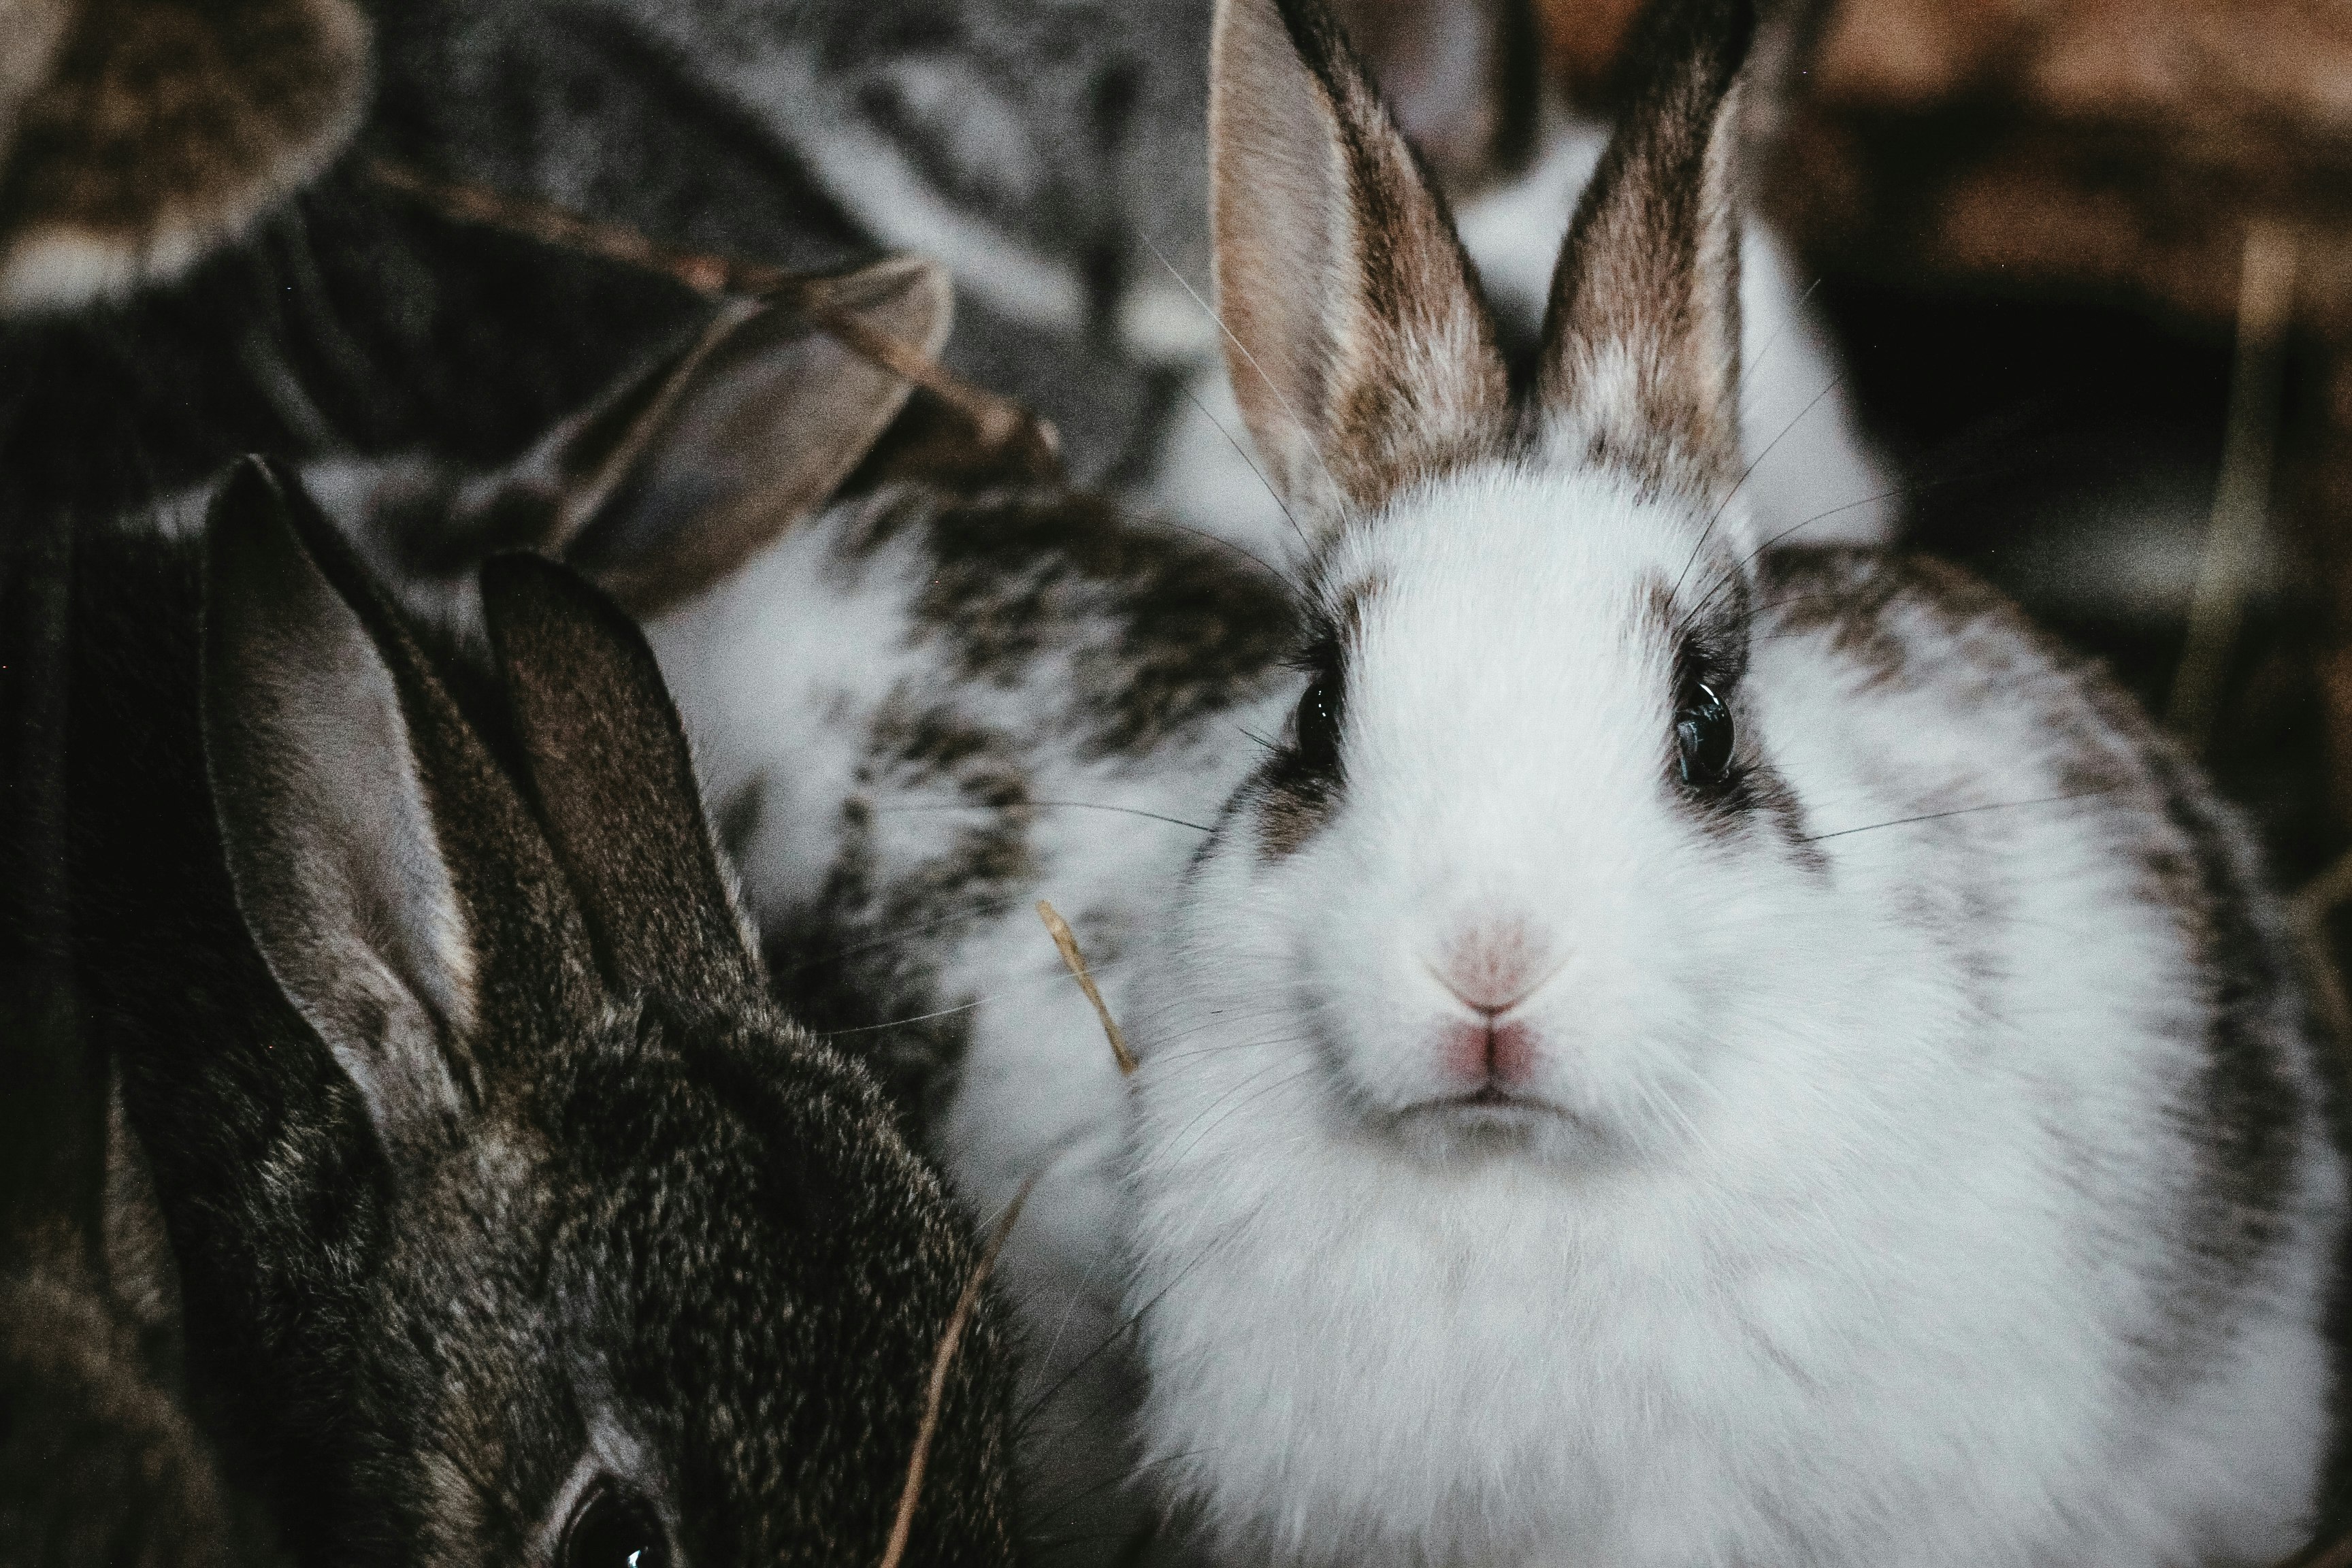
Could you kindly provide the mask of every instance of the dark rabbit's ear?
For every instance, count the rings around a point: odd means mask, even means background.
[[[166,0],[29,0],[0,9],[0,171],[10,196],[0,224],[0,311],[68,309],[181,272],[324,168],[351,138],[364,111],[369,79],[370,27],[351,0],[238,0],[198,5]]]
[[[361,617],[331,584],[296,531],[287,486],[257,459],[236,468],[211,510],[205,547],[201,704],[206,766],[237,907],[278,986],[356,1085],[387,1148],[396,1158],[448,1139],[468,1109],[450,1053],[472,1029],[477,1011],[476,953],[393,677]]]
[[[1333,0],[1335,10],[1407,137],[1447,189],[1456,195],[1520,168],[1533,149],[1542,100],[1541,53],[1532,0]]]
[[[1295,511],[1326,524],[1349,508],[1376,508],[1401,485],[1490,447],[1502,434],[1509,409],[1506,373],[1467,260],[1444,206],[1320,0],[1219,0],[1213,48],[1210,119],[1212,195],[1217,287],[1232,384],[1275,485]]]
[[[738,304],[729,307],[680,363],[631,388],[569,437],[562,460],[572,476],[552,547],[639,616],[651,615],[724,577],[789,526],[822,507],[901,409],[911,389],[904,379],[851,348],[808,316],[787,306]],[[951,293],[945,270],[919,258],[896,258],[829,283],[834,308],[929,358],[943,346],[951,322]]]
[[[483,569],[482,595],[490,640],[499,664],[541,816],[583,914],[609,982],[623,992],[650,990],[680,996],[732,995],[760,984],[760,973],[720,872],[683,731],[651,651],[633,621],[569,569],[529,554],[497,557]]]
[[[1580,205],[1554,274],[1543,339],[1538,389],[1552,432],[1589,456],[1624,467],[1654,482],[1675,471],[1720,488],[1738,472],[1738,231],[1734,187],[1738,79],[1756,26],[1752,0],[1661,0],[1636,27],[1628,56],[1643,79]]]

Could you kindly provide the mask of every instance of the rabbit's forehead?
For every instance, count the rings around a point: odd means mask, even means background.
[[[1361,672],[1404,699],[1418,688],[1475,677],[1486,689],[1615,683],[1653,669],[1673,648],[1707,586],[1718,581],[1721,551],[1692,512],[1600,471],[1553,473],[1496,464],[1416,489],[1372,522],[1345,534],[1326,563],[1324,597],[1335,624],[1349,632]]]

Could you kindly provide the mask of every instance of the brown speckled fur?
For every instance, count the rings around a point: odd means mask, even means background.
[[[971,1221],[904,1142],[872,1078],[774,1012],[723,894],[675,725],[646,647],[593,593],[545,563],[502,567],[491,594],[493,643],[514,705],[494,752],[359,565],[284,479],[248,468],[231,482],[213,515],[284,530],[352,608],[393,679],[475,960],[478,1025],[447,1048],[463,1105],[436,1132],[394,1138],[257,950],[274,928],[241,908],[216,821],[245,814],[276,834],[308,785],[238,765],[208,784],[196,655],[210,647],[211,704],[239,702],[239,666],[205,639],[197,567],[205,549],[131,533],[94,536],[78,565],[72,747],[73,953],[96,1044],[121,1062],[127,1119],[150,1157],[184,1299],[190,1411],[234,1487],[264,1499],[296,1563],[522,1563],[598,1419],[619,1420],[660,1482],[688,1562],[827,1564],[878,1558],[916,1433],[932,1352],[979,1252]],[[1007,1327],[994,1300],[985,1301],[955,1365],[908,1562],[1003,1564],[1012,1559]],[[565,700],[575,679],[600,694],[593,711]]]
[[[355,132],[368,97],[369,26],[351,0],[79,0],[46,49],[37,27],[6,41],[15,55],[0,82],[0,124],[13,118],[15,133],[0,163],[0,310],[68,308],[144,279],[177,274],[321,170]],[[16,104],[5,96],[5,77],[25,81]]]

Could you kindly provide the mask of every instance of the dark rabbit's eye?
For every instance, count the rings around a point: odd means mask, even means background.
[[[1315,773],[1329,773],[1337,767],[1343,688],[1339,675],[1333,669],[1317,675],[1301,698],[1296,712],[1296,739],[1301,761]]]
[[[1676,716],[1675,727],[1680,773],[1685,784],[1694,788],[1707,788],[1723,783],[1732,760],[1734,733],[1731,715],[1719,696],[1709,686],[1696,685]]]
[[[593,1487],[581,1501],[564,1532],[558,1568],[670,1568],[665,1535],[654,1510],[640,1497],[614,1481],[604,1480]]]

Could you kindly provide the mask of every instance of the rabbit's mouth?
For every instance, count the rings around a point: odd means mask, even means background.
[[[1516,1133],[1582,1133],[1597,1140],[1605,1136],[1601,1125],[1555,1100],[1509,1090],[1499,1084],[1483,1084],[1468,1093],[1415,1101],[1394,1113],[1399,1128],[1508,1138]]]
[[[1409,1143],[1444,1152],[1480,1149],[1500,1152],[1537,1145],[1550,1151],[1574,1150],[1588,1154],[1604,1152],[1617,1142],[1609,1129],[1587,1115],[1554,1100],[1507,1089],[1491,1081],[1470,1092],[1427,1099],[1399,1108],[1387,1118],[1392,1132]]]

